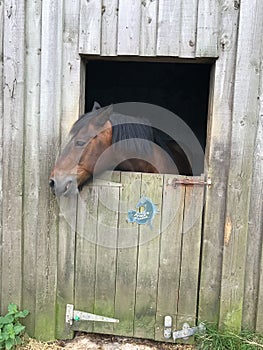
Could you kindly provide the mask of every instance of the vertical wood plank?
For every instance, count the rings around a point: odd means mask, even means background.
[[[39,226],[40,216],[38,205],[39,199],[39,180],[40,176],[39,161],[39,131],[40,95],[40,84],[41,54],[41,11],[42,1],[36,1],[34,2],[26,2],[26,18],[31,19],[26,21],[25,32],[26,47],[25,68],[25,122],[24,179],[23,202],[23,215],[24,219],[23,226],[24,233],[23,248],[23,308],[29,309],[30,313],[24,323],[27,329],[27,333],[33,336],[35,327],[36,277],[35,269],[32,267],[37,265],[36,253],[37,249],[37,227]]]
[[[3,103],[4,99],[3,88],[1,88],[0,95],[0,290],[2,290],[2,286],[1,288],[2,282],[2,232],[3,212],[3,157],[3,129],[4,105]],[[4,65],[3,56],[3,49],[4,51],[3,42],[4,20],[4,4],[2,1],[0,4],[0,63],[1,67],[0,72],[0,86],[3,87],[3,63]],[[0,302],[0,309],[1,307],[1,300]]]
[[[200,260],[202,228],[203,199],[204,187],[196,185],[197,186],[186,186],[185,193],[184,218],[183,225],[182,248],[182,255],[180,275],[179,300],[178,304],[177,327],[181,329],[184,322],[188,322],[192,326],[194,326],[196,322],[196,317],[198,294],[199,274]],[[193,177],[193,179],[198,181],[204,179],[201,177]]]
[[[185,0],[181,2],[181,22],[179,42],[180,42],[179,47],[179,56],[187,58],[195,57],[196,45],[196,38],[197,16],[198,0]]]
[[[141,56],[155,56],[156,54],[157,29],[157,16],[158,4],[158,0],[143,0],[141,7],[141,14],[140,37],[140,52],[139,50]]]
[[[198,2],[198,18],[197,29],[196,52],[196,57],[218,57],[218,37],[219,29],[218,27],[220,22],[219,19],[219,13],[220,9],[219,4],[221,4],[219,1],[203,0]],[[234,8],[235,4],[232,2],[224,1],[222,3],[223,10],[228,10],[230,6]],[[238,5],[236,9],[238,11]]]
[[[262,185],[263,171],[262,157],[263,149],[263,83],[263,72],[261,68],[261,82],[260,91],[258,121],[258,128],[256,141],[255,145],[254,162],[254,179],[253,186],[256,185],[251,189],[253,190],[251,199],[250,218],[251,225],[248,230],[254,231],[257,235],[261,236],[261,262],[259,266],[259,275],[257,275],[259,285],[258,292],[258,301],[257,305],[256,318],[255,331],[263,334],[263,240],[262,236],[263,226],[263,217],[262,219],[263,211],[262,205],[263,191]],[[258,220],[253,211],[252,203],[256,203],[256,207],[258,211]],[[263,50],[261,47],[261,67],[263,67]]]
[[[98,218],[97,235],[96,260],[96,271],[95,294],[94,313],[100,315],[110,317],[114,317],[115,299],[116,269],[116,257],[118,214],[119,192],[119,187],[103,187],[105,186],[99,188]],[[94,325],[94,332],[113,334],[113,323],[100,323],[96,322]],[[120,182],[120,174],[116,171],[112,177],[112,181]]]
[[[123,173],[121,175],[121,180],[122,186],[120,196],[118,235],[117,267],[116,272],[116,286],[115,309],[115,317],[120,320],[120,323],[114,326],[114,334],[126,336],[133,336],[133,327],[135,303],[136,282],[137,264],[138,235],[139,233],[138,224],[127,223],[127,213],[133,206],[140,197],[141,174],[137,173]]]
[[[64,0],[63,14],[64,20],[62,50],[62,82],[61,115],[60,132],[62,144],[67,140],[69,131],[73,123],[79,116],[80,75],[80,58],[78,52],[78,43],[79,35],[78,31],[79,25],[79,1],[73,0]],[[77,197],[73,198],[67,199],[63,198],[60,202],[60,211],[58,245],[58,274],[57,297],[57,314],[56,337],[62,339],[69,338],[73,336],[65,327],[65,319],[66,303],[74,303],[74,284],[75,238],[75,234],[77,202]]]
[[[94,313],[95,292],[96,270],[96,243],[97,237],[96,237],[98,217],[97,218],[98,200],[98,186],[88,186],[83,189],[78,198],[78,206],[76,234],[76,248],[75,255],[76,253],[75,276],[75,309],[84,311]],[[76,325],[76,330],[83,330],[91,332],[93,331],[93,323],[89,322],[78,322]]]
[[[118,28],[118,47],[117,51],[118,55],[138,55],[139,53],[140,26],[141,6],[141,2],[136,0],[119,0]]]
[[[161,218],[160,214],[154,217],[152,230],[149,226],[141,225],[140,228],[139,246],[138,259],[137,282],[136,295],[135,312],[134,325],[134,337],[149,338],[154,339],[155,333],[155,324],[157,297],[159,258],[159,250],[161,222]],[[142,174],[141,194],[149,198],[152,202],[157,204],[158,210],[162,211],[162,196],[163,176],[158,174]]]
[[[3,69],[4,81],[4,90],[3,95],[4,99],[3,120],[3,187],[3,219],[2,223],[3,227],[2,240],[2,265],[4,268],[2,271],[1,310],[4,314],[10,301],[21,306],[22,288],[22,219],[23,171],[23,161],[24,107],[24,55],[25,49],[24,36],[25,16],[24,1],[5,1],[4,6],[4,35],[3,39],[4,51],[4,65]]]
[[[206,168],[207,176],[212,179],[213,186],[209,187],[206,192],[205,203],[202,262],[199,301],[199,316],[200,320],[216,323],[218,322],[220,289],[221,281],[222,251],[224,232],[225,204],[226,194],[227,170],[229,166],[229,151],[233,96],[233,92],[237,38],[238,19],[239,13],[232,5],[225,2],[220,8],[221,24],[219,57],[215,64],[211,73],[212,78],[211,82],[208,121],[208,134],[207,138],[208,142],[206,152]],[[217,204],[217,210],[211,210],[216,202]]]
[[[159,0],[158,17],[157,45],[157,55],[162,56],[179,56],[179,44],[180,22],[181,0]]]
[[[102,0],[89,0],[91,1],[84,0],[80,0],[80,16],[79,39],[79,52],[85,54],[100,54],[101,50],[101,18],[102,4]]]
[[[261,83],[259,101],[259,105],[256,141],[254,146],[253,169],[253,176],[251,188],[251,192],[248,227],[248,238],[246,260],[245,283],[244,297],[243,316],[242,324],[243,328],[259,331],[260,326],[263,322],[263,318],[261,318],[262,322],[257,322],[257,312],[259,316],[263,307],[262,301],[258,303],[258,301],[261,297],[262,291],[259,291],[260,275],[260,265],[262,249],[263,213],[263,206],[262,202],[263,194],[263,164],[262,160],[263,148],[263,82],[262,77],[263,73],[261,69]],[[262,51],[261,56],[261,68],[263,62]]]
[[[163,341],[164,339],[163,333],[164,317],[169,314],[173,319],[173,329],[176,329],[177,310],[178,304],[181,258],[181,246],[182,238],[183,218],[185,187],[179,184],[176,188],[171,187],[172,180],[176,177],[172,175],[165,175],[164,178],[163,199],[162,216],[161,240],[160,249],[160,260],[158,284],[158,293],[156,319],[155,340]]]
[[[56,199],[51,195],[48,183],[49,174],[54,164],[55,159],[58,153],[61,105],[61,63],[62,41],[62,1],[49,0],[42,3],[42,8],[41,69],[40,118],[40,151],[39,155],[40,163],[40,174],[39,211],[41,214],[41,223],[38,228],[38,241],[36,275],[37,273],[36,304],[35,333],[35,337],[45,340],[55,339],[56,315],[57,264],[57,228],[58,211]]]
[[[258,295],[257,312],[256,317],[256,324],[255,331],[261,334],[263,333],[263,243],[262,245],[261,255],[260,274],[259,284]]]
[[[259,89],[259,67],[261,48],[263,24],[262,20],[263,12],[262,2],[256,0],[252,1],[244,0],[241,5],[236,66],[234,97],[230,163],[228,181],[226,216],[226,225],[228,226],[227,237],[225,234],[225,241],[223,255],[223,265],[221,294],[220,305],[220,325],[227,326],[238,330],[241,329],[244,292],[245,259],[247,240],[249,209],[249,204],[252,180],[252,174],[253,156],[256,133],[257,117],[257,109],[258,103],[257,96]]]
[[[118,15],[118,0],[102,0],[102,26],[101,51],[101,55],[110,56],[116,56],[117,52],[117,37]]]

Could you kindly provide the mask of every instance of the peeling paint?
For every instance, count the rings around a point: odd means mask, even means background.
[[[232,222],[230,217],[227,217],[225,225],[224,238],[224,245],[227,246],[229,245],[230,237],[231,239],[232,226]]]

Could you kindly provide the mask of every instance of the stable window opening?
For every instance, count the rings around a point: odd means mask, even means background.
[[[212,64],[208,63],[186,63],[164,62],[119,61],[115,61],[104,59],[89,59],[86,65],[85,98],[85,112],[89,112],[93,108],[94,101],[98,101],[101,106],[106,106],[112,104],[117,104],[127,102],[137,102],[151,104],[166,109],[179,117],[190,129],[193,133],[202,151],[202,157],[199,156],[198,165],[194,167],[193,175],[201,175],[204,171],[204,157],[206,145],[207,131],[208,100],[209,96],[210,75]],[[144,116],[151,121],[151,115]],[[196,158],[193,150],[192,158]],[[189,147],[195,148],[195,146],[189,145]],[[165,133],[162,137],[166,138]],[[187,139],[185,142],[187,147]]]

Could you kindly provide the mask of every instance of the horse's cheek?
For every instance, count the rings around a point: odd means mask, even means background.
[[[80,185],[84,183],[89,179],[91,175],[87,170],[88,169],[86,169],[80,165],[78,165],[77,170],[77,181],[78,185]]]

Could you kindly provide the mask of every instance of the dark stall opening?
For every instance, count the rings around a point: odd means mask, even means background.
[[[200,175],[204,170],[204,155],[206,144],[208,105],[211,64],[203,63],[146,62],[128,61],[93,60],[87,60],[86,69],[85,102],[85,113],[91,110],[95,101],[99,102],[101,106],[126,102],[141,102],[156,105],[166,109],[177,115],[181,119],[189,126],[198,141],[203,152],[202,159],[198,162],[200,163],[194,175]],[[151,116],[146,116],[149,120]]]

